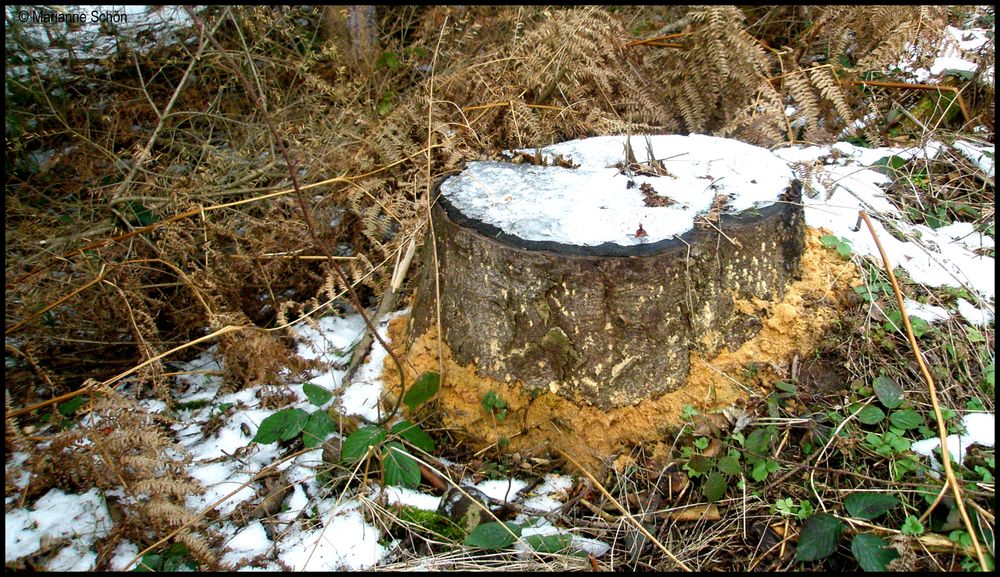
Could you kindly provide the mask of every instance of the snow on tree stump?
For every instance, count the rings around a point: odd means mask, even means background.
[[[752,307],[739,306],[740,302],[780,300],[789,281],[798,274],[805,238],[799,185],[788,165],[764,149],[731,140],[692,134],[688,136],[600,137],[562,143],[533,152],[515,152],[511,162],[471,162],[464,172],[443,181],[432,215],[438,253],[441,323],[445,342],[458,365],[473,366],[478,374],[506,383],[518,382],[533,397],[549,391],[574,403],[608,409],[632,405],[685,386],[693,349],[709,357],[724,347],[734,350],[762,326]],[[428,257],[410,321],[410,338],[436,327],[434,264]]]

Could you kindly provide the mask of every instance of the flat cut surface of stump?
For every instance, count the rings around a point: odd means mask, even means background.
[[[478,373],[506,383],[518,382],[532,394],[553,393],[574,402],[606,409],[631,405],[684,386],[692,350],[711,356],[725,347],[734,350],[761,328],[753,302],[780,300],[789,281],[798,275],[804,237],[800,189],[787,165],[763,149],[730,140],[700,136],[590,138],[519,154],[510,162],[471,163],[466,170],[440,184],[441,196],[432,211],[438,256],[442,331],[457,363],[474,366]],[[433,260],[427,262],[411,318],[410,337],[423,334],[435,324]]]

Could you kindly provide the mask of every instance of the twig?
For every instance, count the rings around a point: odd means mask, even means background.
[[[895,295],[902,319],[910,345],[922,374],[927,382],[940,440],[942,457],[948,484],[952,489],[956,503],[966,529],[970,537],[983,572],[989,571],[985,558],[980,546],[977,535],[964,506],[961,487],[952,468],[947,441],[948,434],[937,397],[936,387],[932,376],[926,366],[919,346],[912,331],[912,327],[905,309],[904,300],[886,253],[875,231],[873,224],[865,211],[861,210],[859,214],[866,224],[873,238],[878,249]]]
[[[639,522],[611,495],[595,477],[574,459],[569,455],[560,449],[556,448],[555,450],[572,464],[586,476],[594,485],[598,489],[605,495],[640,532],[660,549],[664,554],[681,568],[684,572],[691,572],[690,568],[675,556]]]
[[[365,310],[360,298],[338,262],[333,259],[328,249],[319,237],[296,174],[296,163],[292,162],[286,146],[263,103],[261,96],[239,66],[234,62],[229,54],[212,35],[208,39],[215,44],[219,51],[229,62],[254,104],[259,109],[277,147],[288,168],[299,206],[313,242],[328,258],[328,262],[348,291],[351,302],[362,318],[367,328],[375,337],[393,360],[398,371],[400,391],[393,409],[377,422],[383,426],[397,414],[406,390],[405,376],[402,364],[398,357],[377,331]],[[194,10],[185,5],[185,10],[199,29],[204,28],[204,24]]]
[[[129,173],[117,188],[111,200],[111,207],[127,200],[121,196],[132,182],[138,172],[152,156],[151,152],[168,117],[180,94],[185,87],[197,62],[200,60],[208,41],[214,41],[214,35],[228,13],[228,7],[200,43],[194,56],[191,60],[185,72],[173,93],[170,100],[162,112],[158,110],[150,99],[150,104],[158,118],[158,123],[142,151],[135,158]],[[203,36],[206,32],[206,28],[202,23],[198,30]],[[138,63],[135,64],[138,70]]]
[[[437,338],[439,381],[442,385],[445,381],[444,348],[441,318],[441,299],[438,249],[431,211],[435,201],[432,197],[431,172],[431,155],[428,149],[425,179],[426,183],[425,198],[428,222],[432,247],[434,270],[435,306]],[[432,117],[434,102],[433,84],[436,61],[448,16],[447,14],[440,30],[431,65],[431,73],[429,83],[427,132],[428,136],[428,147],[432,144],[433,133],[432,128]]]

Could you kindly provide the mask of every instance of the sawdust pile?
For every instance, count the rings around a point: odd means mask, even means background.
[[[821,231],[807,228],[807,243],[802,258],[802,279],[791,284],[781,302],[739,301],[735,304],[744,312],[754,312],[765,319],[759,334],[734,351],[725,350],[709,360],[692,351],[688,384],[680,389],[628,407],[605,410],[575,404],[549,392],[532,397],[521,390],[519,383],[509,384],[477,375],[474,367],[455,364],[447,345],[443,345],[445,379],[438,400],[445,424],[464,431],[471,446],[478,449],[496,444],[524,454],[540,454],[557,447],[586,464],[597,466],[632,444],[659,440],[665,428],[679,424],[682,407],[690,405],[702,412],[711,412],[747,399],[751,391],[763,384],[766,390],[775,381],[787,377],[787,368],[795,352],[805,357],[817,346],[826,328],[841,315],[849,290],[861,283],[855,265],[820,244]],[[407,383],[426,371],[439,371],[437,334],[434,328],[415,338],[409,351],[403,351],[407,318],[402,316],[390,325],[391,345],[404,361]],[[507,412],[503,420],[483,407],[482,399],[491,390],[508,404]],[[399,376],[387,357],[383,382],[392,388]],[[753,362],[759,369],[754,386],[745,383],[744,368]]]

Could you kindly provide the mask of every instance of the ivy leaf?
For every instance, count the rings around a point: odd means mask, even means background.
[[[412,411],[418,406],[431,398],[438,392],[440,385],[440,375],[436,372],[427,371],[419,376],[405,393],[403,399],[404,404]]]
[[[327,436],[336,429],[336,424],[325,411],[319,410],[310,415],[303,428],[303,441],[306,448],[314,448],[322,445]]]
[[[263,444],[269,444],[281,440],[288,440],[293,438],[301,432],[309,416],[303,409],[284,409],[273,414],[263,420],[255,436],[251,441]]]
[[[879,376],[873,382],[873,388],[875,393],[882,405],[889,409],[895,409],[901,404],[904,393],[901,387],[891,379],[885,376]]]
[[[572,536],[564,534],[554,534],[544,535],[534,534],[524,538],[528,546],[536,552],[545,553],[558,553],[568,549],[572,541]]]
[[[717,472],[712,472],[708,476],[702,489],[702,493],[709,502],[714,502],[722,498],[725,494],[728,487],[726,479],[723,475]]]
[[[839,520],[828,514],[819,514],[809,517],[804,523],[800,534],[795,561],[812,561],[824,558],[832,554],[835,550],[840,537],[845,528],[844,524]]]
[[[435,449],[435,443],[429,434],[416,425],[405,420],[398,423],[392,427],[391,432],[398,435],[420,449],[428,453],[432,453]]]
[[[317,385],[310,383],[305,383],[303,386],[303,390],[309,401],[314,405],[320,407],[330,400],[332,397],[332,393],[326,389]]]
[[[885,419],[885,414],[879,407],[872,405],[867,405],[858,412],[857,417],[860,422],[867,425],[873,425],[879,423]]]
[[[414,488],[419,485],[421,477],[419,465],[405,450],[402,444],[398,442],[391,442],[386,445],[382,458],[386,484]]]
[[[478,525],[466,538],[464,542],[465,545],[492,550],[501,550],[510,547],[521,534],[522,526],[518,524],[510,522],[498,523],[500,522],[489,522]]]
[[[860,492],[858,493],[853,493],[846,498],[844,504],[848,512],[852,517],[869,520],[877,518],[899,504],[899,500],[894,496],[883,493]]]
[[[384,428],[374,425],[368,425],[358,429],[353,433],[343,442],[341,450],[341,459],[346,463],[354,462],[365,456],[368,451],[369,447],[377,445],[383,442],[387,436],[387,432]]]
[[[851,545],[852,552],[862,569],[867,572],[885,572],[889,563],[900,557],[899,553],[878,536],[870,534],[858,534],[853,539]]]

